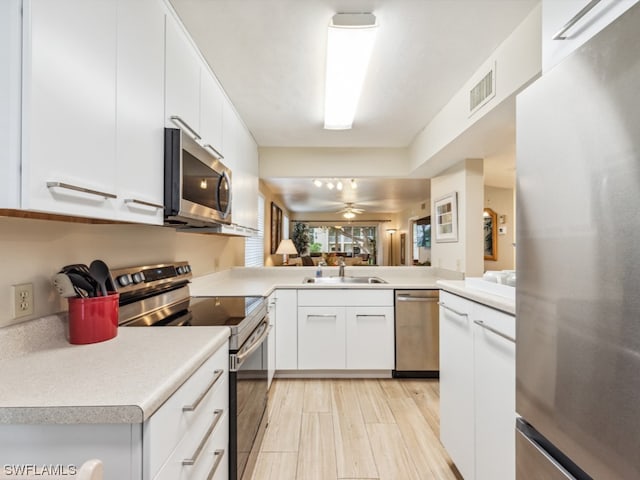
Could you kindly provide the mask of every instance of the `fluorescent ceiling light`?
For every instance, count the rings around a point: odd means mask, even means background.
[[[368,13],[358,14],[335,14],[328,29],[328,37],[325,94],[325,129],[350,129],[352,125],[372,51],[375,39],[377,23],[375,15]]]

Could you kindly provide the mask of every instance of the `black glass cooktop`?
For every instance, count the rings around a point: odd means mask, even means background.
[[[264,309],[265,301],[264,297],[250,296],[225,296],[223,297],[192,297],[190,303],[190,309],[193,317],[189,324],[196,326],[221,326],[238,327],[245,319],[249,319],[257,314],[260,310]]]

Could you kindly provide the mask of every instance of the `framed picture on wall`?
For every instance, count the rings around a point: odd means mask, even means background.
[[[271,202],[271,218],[270,222],[271,230],[270,253],[274,255],[280,243],[282,236],[282,211],[275,203]]]
[[[458,228],[457,205],[457,192],[453,192],[435,200],[435,240],[437,243],[450,242],[458,242]]]

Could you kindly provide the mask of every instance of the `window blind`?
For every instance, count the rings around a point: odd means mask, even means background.
[[[245,267],[260,267],[264,265],[264,222],[265,216],[264,209],[265,201],[263,195],[258,195],[258,232],[257,236],[249,237],[245,238]]]

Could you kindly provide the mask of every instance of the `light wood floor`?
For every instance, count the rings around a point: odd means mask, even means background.
[[[271,388],[269,402],[269,424],[262,445],[252,480],[296,480],[379,479],[384,480],[461,479],[439,440],[439,385],[437,380],[357,379],[341,380],[294,380],[276,379]]]

